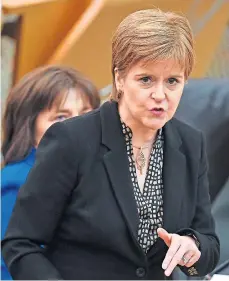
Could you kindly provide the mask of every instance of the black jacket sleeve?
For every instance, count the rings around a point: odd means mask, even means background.
[[[205,140],[202,134],[201,156],[200,154],[199,168],[198,183],[197,200],[195,214],[192,224],[190,229],[184,229],[179,231],[178,234],[183,235],[187,233],[193,233],[196,238],[200,244],[201,258],[190,268],[184,267],[180,267],[182,271],[186,274],[190,276],[203,276],[207,274],[213,270],[216,266],[218,262],[220,253],[220,247],[219,240],[215,232],[215,225],[211,211],[211,206],[209,190],[208,173],[208,169],[207,158],[205,150]]]
[[[74,148],[73,143],[67,131],[66,125],[62,123],[56,123],[47,131],[38,148],[34,167],[31,169],[26,182],[21,188],[12,214],[5,237],[2,243],[2,254],[13,279],[54,280],[62,279],[57,270],[44,255],[44,248],[40,245],[46,245],[51,241],[66,204],[66,202],[75,184],[77,176],[77,166],[75,154],[72,150]]]

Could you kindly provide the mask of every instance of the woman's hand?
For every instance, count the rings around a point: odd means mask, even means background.
[[[194,239],[188,236],[181,236],[177,234],[172,234],[168,233],[165,229],[159,227],[157,231],[159,236],[164,241],[169,248],[162,264],[162,268],[165,270],[165,274],[166,276],[170,276],[170,275],[176,266],[179,265],[183,266],[190,267],[198,261],[201,255],[201,253],[197,247]]]

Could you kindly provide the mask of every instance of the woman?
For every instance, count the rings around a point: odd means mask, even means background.
[[[53,124],[71,117],[80,115],[93,109],[99,107],[100,101],[98,93],[94,85],[75,70],[67,67],[48,66],[36,69],[28,74],[13,88],[8,97],[6,104],[6,108],[3,120],[3,136],[2,151],[5,166],[2,170],[2,184],[1,188],[2,202],[2,230],[1,235],[4,236],[9,221],[19,188],[24,183],[29,172],[34,163],[36,149],[45,131]],[[11,278],[2,260],[1,268],[2,280],[12,279]]]
[[[214,224],[210,211],[210,203],[208,191],[207,168],[204,141],[201,133],[173,118],[181,97],[184,85],[192,69],[194,61],[192,33],[188,22],[183,16],[151,9],[135,12],[124,19],[117,29],[112,42],[113,101],[103,104],[100,109],[87,114],[81,117],[53,125],[46,133],[40,144],[35,165],[18,197],[15,209],[3,245],[3,255],[12,275],[17,279],[163,279],[171,274],[177,264],[188,276],[201,276],[213,270],[219,259],[219,242],[214,230]],[[44,244],[46,248],[41,248],[39,244]]]

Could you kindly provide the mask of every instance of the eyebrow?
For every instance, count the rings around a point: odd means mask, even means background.
[[[135,75],[135,77],[142,77],[147,76],[151,76],[155,77],[155,75],[150,74],[146,73],[143,73]],[[178,75],[171,75],[168,77],[180,78],[180,79],[184,77],[185,76],[180,75],[176,74]]]

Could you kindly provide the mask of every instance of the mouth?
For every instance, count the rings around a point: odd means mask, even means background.
[[[161,107],[155,107],[150,110],[154,115],[159,116],[163,115],[165,113],[165,109]]]
[[[165,109],[161,107],[155,107],[153,108],[149,111],[163,112],[165,111]]]

